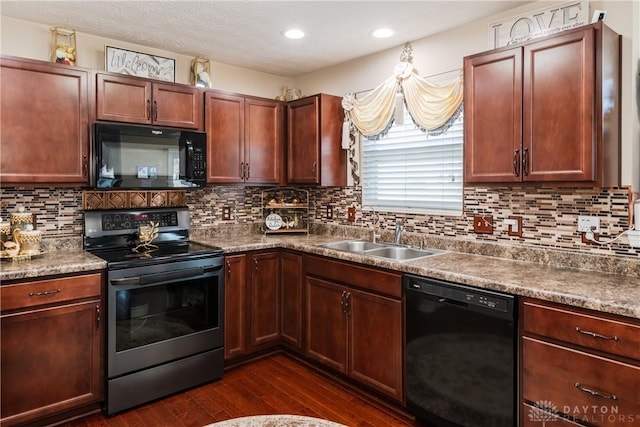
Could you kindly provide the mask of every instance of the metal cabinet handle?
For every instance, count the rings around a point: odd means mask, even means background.
[[[529,175],[528,166],[528,148],[526,148],[523,150],[522,157],[522,172],[523,176],[527,176]]]
[[[240,169],[240,174],[242,179],[244,180],[245,174],[245,163],[243,162],[241,162]]]
[[[343,291],[341,295],[341,303],[342,311],[345,315],[346,313],[346,296],[347,292],[345,291]]]
[[[226,264],[226,278],[229,279],[230,279],[231,275],[231,265],[229,261],[227,259]]]
[[[515,176],[517,177],[520,175],[519,166],[519,149],[516,149],[514,153],[513,160],[513,168]]]
[[[254,259],[254,275],[257,275],[258,269],[258,260],[256,259]]]
[[[33,293],[35,292],[29,292],[29,296],[31,297],[36,296],[45,296],[60,293],[61,291],[61,289],[53,289],[55,290],[50,290],[39,292]]]
[[[154,115],[153,119],[154,121],[157,120],[158,116],[158,106],[157,101],[154,100],[153,102],[154,108]]]
[[[147,119],[151,120],[151,103],[149,99],[147,99]]]
[[[313,162],[312,165],[312,173],[315,174],[316,172],[316,168],[317,162]]]
[[[245,162],[246,170],[245,180],[249,180],[250,174],[250,166],[247,162],[246,164]]]
[[[607,394],[588,388],[583,386],[578,382],[577,382],[573,385],[580,390],[588,394],[599,397],[612,400],[616,400],[619,398],[614,394]]]
[[[95,308],[96,310],[96,329],[99,329],[101,319],[100,310],[100,306],[98,305],[97,304]]]
[[[593,337],[602,339],[607,340],[619,341],[619,338],[616,336],[608,336],[589,331],[584,330],[579,327],[576,327],[576,331],[579,333]]]

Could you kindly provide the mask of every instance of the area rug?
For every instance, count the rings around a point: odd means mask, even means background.
[[[294,415],[263,415],[259,416],[252,416],[232,419],[211,424],[204,427],[346,427],[346,426],[326,420],[316,418]]]

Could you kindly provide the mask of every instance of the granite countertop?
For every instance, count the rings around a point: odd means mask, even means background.
[[[325,235],[270,235],[255,234],[235,236],[201,235],[192,239],[200,243],[221,247],[227,255],[255,250],[283,248],[345,260],[407,273],[466,284],[482,288],[571,305],[640,319],[640,277],[636,275],[620,275],[547,265],[542,263],[518,261],[510,259],[451,251],[425,258],[401,262],[329,249],[318,245],[328,242],[342,240],[347,238]],[[3,284],[9,280],[33,278],[43,276],[88,271],[105,268],[106,262],[92,254],[79,250],[66,251],[53,251],[30,261],[19,262],[3,261],[1,265],[0,280]]]
[[[107,265],[106,261],[83,250],[51,251],[40,256],[27,261],[21,261],[3,260],[0,266],[0,283],[4,284],[8,281],[33,278],[70,273],[76,273],[104,269]]]

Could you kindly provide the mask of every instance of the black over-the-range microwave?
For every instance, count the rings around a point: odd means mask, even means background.
[[[202,132],[147,126],[99,123],[94,123],[94,146],[95,188],[143,189],[148,188],[188,188],[201,187],[206,184],[206,133]]]

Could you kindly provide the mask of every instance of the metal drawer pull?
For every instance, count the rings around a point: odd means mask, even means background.
[[[576,327],[576,331],[583,334],[597,338],[599,338],[607,340],[619,341],[619,338],[616,336],[608,336],[602,335],[597,333],[584,330],[579,327]]]
[[[601,397],[606,399],[617,400],[617,396],[614,394],[610,395],[604,394],[595,390],[593,390],[583,386],[578,382],[576,382],[574,386],[580,390],[591,395]]]
[[[34,293],[35,292],[29,292],[29,295],[30,297],[35,296],[44,296],[59,293],[61,292],[61,289],[54,289],[56,290],[51,290]]]

